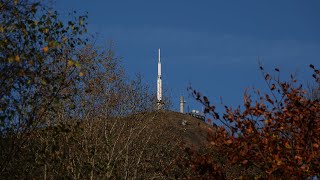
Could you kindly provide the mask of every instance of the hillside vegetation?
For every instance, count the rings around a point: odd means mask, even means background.
[[[124,179],[128,178],[141,179],[161,179],[183,177],[188,174],[188,170],[177,167],[175,162],[179,156],[184,154],[184,148],[189,147],[195,149],[205,148],[206,142],[206,134],[208,126],[201,121],[190,116],[172,112],[151,112],[149,113],[132,115],[132,116],[120,118],[91,118],[79,120],[69,119],[61,119],[53,126],[41,128],[26,135],[24,143],[14,155],[3,171],[2,177],[6,179],[36,178],[63,179]],[[10,146],[9,138],[1,138],[2,151],[11,150],[6,146]],[[187,120],[187,125],[181,125],[182,120]]]

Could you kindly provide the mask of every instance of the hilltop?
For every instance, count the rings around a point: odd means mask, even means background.
[[[186,156],[186,149],[192,149],[196,151],[205,151],[208,143],[207,141],[208,129],[213,127],[200,120],[186,114],[170,111],[160,111],[149,113],[136,115],[132,117],[128,117],[121,120],[123,122],[127,122],[129,128],[125,131],[129,132],[131,127],[137,127],[136,132],[143,131],[142,135],[133,142],[134,146],[141,147],[135,150],[144,149],[144,155],[141,161],[142,168],[138,171],[143,175],[139,177],[143,178],[147,175],[148,178],[154,178],[156,177],[165,179],[170,177],[179,178],[184,177],[188,174],[190,174],[190,169],[181,166],[174,163],[180,159]],[[132,121],[132,119],[139,119],[136,121]],[[134,159],[134,155],[130,158]]]
[[[152,118],[153,115],[154,118],[150,124],[149,128],[154,129],[154,133],[164,136],[165,135],[169,136],[174,137],[178,140],[185,143],[186,146],[197,148],[204,147],[207,143],[207,139],[206,141],[207,136],[208,128],[213,128],[201,120],[188,115],[177,112],[171,111],[161,111],[163,112],[158,112],[145,115],[145,119],[144,120],[148,121],[148,118]]]
[[[208,143],[207,138],[208,129],[213,127],[200,120],[189,115],[171,111],[156,111],[158,112],[144,113],[135,115],[119,119],[117,126],[119,130],[123,124],[127,124],[123,134],[128,134],[132,133],[134,137],[132,139],[132,152],[129,158],[132,162],[131,167],[134,170],[135,162],[139,161],[140,165],[136,170],[137,174],[128,175],[128,177],[149,178],[158,178],[162,179],[173,178],[180,178],[185,177],[189,174],[191,170],[175,163],[186,156],[186,149],[192,149],[196,151],[205,151]],[[139,157],[139,153],[144,154]],[[120,173],[118,177],[123,177]]]
[[[38,130],[33,131],[29,134],[25,134],[23,144],[15,144],[20,147],[14,155],[12,160],[7,166],[7,170],[4,177],[13,178],[33,178],[31,177],[59,179],[63,178],[80,179],[117,179],[127,178],[150,179],[154,178],[159,179],[177,178],[184,177],[190,172],[190,169],[178,165],[181,158],[185,157],[186,153],[186,148],[200,150],[205,149],[207,142],[206,138],[209,125],[200,120],[185,114],[168,111],[159,111],[155,112],[141,113],[124,117],[111,118],[101,117],[88,118],[82,120],[62,119],[58,119],[58,123]],[[11,153],[6,151],[6,148],[2,148],[4,153]],[[3,143],[7,139],[2,139]],[[17,139],[22,138],[17,136]]]

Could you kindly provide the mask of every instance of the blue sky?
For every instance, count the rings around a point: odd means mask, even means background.
[[[110,40],[114,41],[116,48],[116,53],[123,58],[123,63],[129,76],[140,72],[144,77],[146,82],[156,91],[157,64],[157,49],[161,47],[163,74],[163,83],[169,94],[173,97],[174,109],[178,110],[179,95],[184,95],[190,108],[201,109],[201,106],[188,97],[187,86],[191,83],[194,88],[209,96],[212,102],[219,103],[219,97],[222,96],[224,103],[233,106],[241,104],[244,91],[246,87],[267,88],[258,69],[258,56],[266,69],[272,71],[276,67],[281,68],[281,77],[288,77],[289,73],[296,73],[301,82],[306,82],[311,75],[308,65],[313,64],[318,67],[320,66],[320,0],[314,0],[227,0],[157,0],[114,1],[108,0],[56,0],[55,6],[64,18],[68,12],[75,10],[81,13],[88,12],[89,33],[96,34],[98,44],[104,46]]]

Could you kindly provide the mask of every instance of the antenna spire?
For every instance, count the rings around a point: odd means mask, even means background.
[[[160,62],[160,47],[158,50],[158,62]]]
[[[158,50],[158,70],[157,85],[157,101],[158,109],[161,109],[163,103],[162,102],[162,85],[161,70],[160,52],[160,47]]]

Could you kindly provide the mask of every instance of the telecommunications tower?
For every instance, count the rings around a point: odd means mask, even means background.
[[[158,70],[157,85],[157,105],[158,109],[161,109],[163,104],[162,99],[162,85],[161,70],[160,54],[160,47],[158,50]]]

